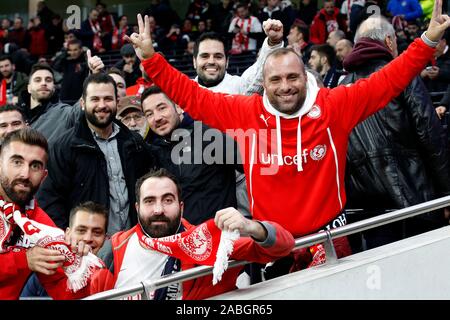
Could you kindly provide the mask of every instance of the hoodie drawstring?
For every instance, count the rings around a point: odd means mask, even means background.
[[[302,136],[301,131],[301,120],[302,116],[301,113],[298,117],[297,136],[297,151],[296,149],[297,157],[297,171],[303,171],[302,160],[302,145],[301,140]],[[284,164],[282,150],[282,142],[281,127],[281,123],[280,116],[276,114],[276,123],[277,145],[277,153],[278,165],[281,166]]]

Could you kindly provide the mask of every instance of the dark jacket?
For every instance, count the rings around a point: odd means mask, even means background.
[[[76,60],[68,59],[68,55],[65,50],[64,53],[57,57],[53,65],[53,67],[55,70],[63,73],[63,77],[61,85],[60,94],[60,99],[65,102],[72,104],[76,102],[82,95],[83,87],[83,83],[85,79],[89,76],[89,69],[87,64],[85,55],[81,54]]]
[[[140,61],[137,57],[136,60],[133,66],[133,71],[134,72],[130,73],[123,71],[123,68],[126,62],[122,59],[117,62],[113,67],[117,68],[122,71],[125,77],[126,86],[127,88],[136,84],[137,79],[141,77],[142,76],[142,72],[141,72],[139,67],[140,63]]]
[[[74,126],[82,112],[81,108],[63,103],[60,101],[57,93],[55,93],[47,103],[39,105],[33,109],[30,109],[30,95],[27,91],[23,91],[18,104],[24,109],[27,122],[30,126],[43,134],[47,139],[50,144],[61,137],[63,133]]]
[[[27,75],[21,72],[15,72],[13,73],[12,86],[12,95],[15,96],[19,97],[20,96],[22,92],[27,90],[28,80],[29,80]]]
[[[349,138],[346,181],[347,203],[349,208],[370,208],[389,209],[402,208],[423,202],[448,194],[450,190],[449,167],[445,133],[436,114],[429,95],[421,79],[417,76],[400,96],[391,101],[388,106],[371,116],[354,128]],[[344,62],[344,68],[350,73],[341,84],[352,83],[373,73],[393,59],[383,43],[364,39],[359,42],[352,53]],[[438,215],[433,215],[433,219],[439,219]]]
[[[107,164],[103,153],[95,141],[84,114],[82,114],[77,124],[65,133],[54,143],[49,152],[48,175],[37,194],[37,198],[40,205],[49,215],[58,227],[67,228],[70,210],[76,205],[89,200],[102,204],[109,208],[109,182],[107,170]],[[127,187],[130,207],[129,212],[131,225],[137,224],[137,214],[135,208],[135,184],[137,179],[149,171],[154,165],[153,156],[139,135],[133,133],[118,121],[120,129],[117,138],[118,147]]]
[[[236,193],[236,179],[235,172],[236,166],[232,164],[226,164],[225,160],[226,154],[223,149],[216,149],[212,152],[213,147],[212,142],[202,138],[207,130],[213,130],[219,136],[228,140],[229,146],[236,148],[235,142],[216,129],[212,129],[200,122],[195,122],[186,114],[178,129],[185,130],[173,133],[171,141],[159,136],[149,133],[147,140],[151,144],[160,166],[167,169],[177,177],[181,186],[184,205],[184,212],[183,217],[193,224],[199,224],[215,216],[216,211],[224,208],[237,206]],[[206,156],[211,155],[219,161],[209,164],[205,163]],[[225,147],[225,139],[222,146]],[[201,142],[200,146],[197,142]]]

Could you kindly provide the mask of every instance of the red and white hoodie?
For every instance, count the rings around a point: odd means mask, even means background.
[[[351,85],[337,87],[333,89],[323,88],[319,89],[312,75],[308,75],[306,100],[297,114],[287,115],[279,112],[271,106],[267,98],[256,95],[250,96],[229,95],[211,92],[198,86],[198,84],[173,68],[158,54],[142,62],[145,70],[154,82],[175,102],[197,120],[234,136],[238,143],[243,157],[251,210],[255,219],[273,221],[279,223],[296,237],[316,231],[335,218],[343,209],[346,199],[344,184],[344,179],[348,134],[360,122],[383,107],[391,100],[400,94],[413,78],[421,71],[435,52],[420,39],[416,39],[403,54],[367,79],[362,79]]]

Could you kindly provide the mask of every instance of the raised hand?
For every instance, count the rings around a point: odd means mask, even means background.
[[[132,44],[135,50],[136,54],[141,61],[145,59],[151,58],[155,53],[151,37],[150,29],[150,25],[148,16],[146,15],[143,21],[141,14],[137,14],[137,18],[139,30],[139,33],[134,33],[130,36],[125,36],[124,39]]]
[[[267,20],[263,22],[263,27],[264,31],[268,38],[269,44],[269,45],[273,46],[278,44],[282,42],[283,36],[283,25],[280,20],[271,19],[267,19]]]
[[[105,67],[103,62],[100,57],[96,56],[93,56],[92,58],[91,50],[87,50],[87,63],[89,68],[93,74],[99,73],[104,67]]]
[[[450,16],[442,14],[442,0],[435,0],[434,6],[431,19],[426,34],[429,40],[437,42],[441,39],[445,31],[450,25]]]

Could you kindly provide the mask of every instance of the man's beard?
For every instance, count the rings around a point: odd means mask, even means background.
[[[159,216],[155,216],[148,219],[144,222],[138,212],[138,217],[139,223],[144,231],[147,235],[153,238],[159,238],[168,236],[176,234],[180,225],[181,217],[181,212],[178,217],[171,221],[171,220],[163,215]],[[167,225],[153,225],[150,223],[160,221],[167,222]]]
[[[86,119],[93,125],[98,128],[105,128],[109,126],[113,121],[116,115],[116,113],[112,111],[111,112],[109,115],[109,116],[105,122],[100,122],[95,115],[95,113],[94,111],[90,112],[85,111]]]
[[[11,201],[20,206],[24,207],[31,201],[38,190],[39,186],[33,186],[30,180],[26,179],[14,179],[10,184],[8,178],[2,176],[0,179],[0,183],[6,195]],[[19,192],[14,191],[14,186],[20,183],[23,184],[31,189],[27,192],[23,191]]]
[[[10,79],[12,77],[13,73],[14,72],[7,72],[9,73],[3,72],[1,74],[4,79]]]
[[[205,76],[198,72],[198,83],[203,86],[207,88],[210,88],[215,86],[222,82],[225,76],[225,71],[223,74],[219,74],[216,79],[209,79],[205,77]]]

